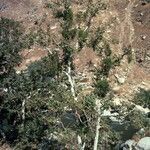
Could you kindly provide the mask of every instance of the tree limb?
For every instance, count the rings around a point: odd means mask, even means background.
[[[100,113],[100,105],[101,107],[100,101],[98,98],[96,101],[96,110],[98,115],[97,120],[96,126],[96,130],[94,142],[94,146],[93,150],[97,150],[98,146],[99,136],[100,122],[101,118]]]
[[[68,78],[68,80],[71,86],[71,89],[70,89],[73,97],[76,102],[77,100],[77,96],[76,98],[75,90],[74,81],[71,75],[71,69],[70,62],[67,68],[68,69],[67,72],[65,70],[64,72]]]

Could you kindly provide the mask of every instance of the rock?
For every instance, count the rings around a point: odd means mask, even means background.
[[[104,110],[102,114],[102,116],[111,116],[111,114],[110,110]]]
[[[118,79],[116,80],[121,84],[123,84],[125,81],[125,77],[121,77],[117,74],[114,76]]]
[[[121,105],[121,101],[117,96],[115,99],[114,97],[113,103],[116,105]]]
[[[118,78],[118,82],[121,84],[123,84],[125,82],[125,78],[121,77],[123,78]]]
[[[140,149],[145,150],[150,150],[150,137],[145,137],[143,138],[138,142],[136,148],[137,146],[137,150],[142,150]]]
[[[132,150],[132,147],[137,143],[135,141],[130,139],[131,140],[128,140],[124,143],[123,150]]]
[[[113,89],[113,90],[116,94],[120,89],[120,86],[114,86]]]
[[[145,40],[146,38],[145,34],[144,36],[143,34],[141,37],[142,40]]]
[[[140,15],[141,16],[145,15],[141,12]]]
[[[20,70],[16,70],[16,74],[20,74],[22,72]]]
[[[148,108],[143,108],[143,107],[139,105],[135,105],[135,108],[145,114],[148,114],[150,111],[150,109]]]

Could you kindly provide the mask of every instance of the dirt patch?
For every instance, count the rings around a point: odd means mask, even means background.
[[[77,72],[83,72],[85,70],[89,70],[91,68],[98,66],[98,65],[100,61],[100,59],[92,49],[88,48],[84,47],[86,48],[84,48],[79,52],[76,54],[75,53],[74,60],[75,68]]]
[[[133,15],[132,13],[134,27],[135,31],[135,36],[134,45],[133,45],[135,49],[136,53],[136,59],[140,66],[146,68],[146,70],[150,71],[150,3],[148,3],[144,5],[143,6],[141,1],[137,1],[135,6],[133,10]]]
[[[110,76],[110,80],[112,87],[119,86],[119,91],[118,96],[131,98],[139,87],[142,86],[145,88],[149,88],[150,82],[149,84],[150,79],[149,75],[150,67],[150,60],[147,56],[147,53],[150,57],[150,4],[143,5],[140,0],[123,0],[125,1],[117,0],[109,0],[108,6],[107,10],[102,11],[92,19],[92,29],[104,25],[106,28],[106,32],[105,37],[108,41],[112,49],[113,53],[120,56],[123,52],[123,48],[129,45],[133,46],[133,50],[135,61],[130,64],[129,65],[126,58],[122,61],[121,65],[116,70],[112,72]],[[50,9],[44,8],[44,1],[38,0],[2,0],[0,3],[0,16],[2,16],[15,19],[23,22],[24,26],[29,30],[37,27],[41,22],[41,26],[44,30],[48,26],[50,26],[52,38],[53,36],[56,44],[60,42],[60,36],[59,38],[61,27],[60,29],[60,24],[57,19],[53,17]],[[100,60],[101,59],[92,49],[85,47],[81,51],[76,53],[74,56],[75,71],[78,73],[82,73],[85,79],[84,83],[88,94],[91,90],[92,81],[94,74],[89,72],[95,68],[93,67],[99,66]],[[23,59],[22,63],[20,65],[17,69],[19,71],[26,68],[32,62],[38,60],[47,55],[47,51],[39,47],[35,47],[30,50],[25,50],[21,52]],[[80,5],[74,2],[72,6],[75,15],[79,10],[86,10],[87,3]],[[114,76],[116,73],[125,77],[125,83],[121,85],[118,85]]]
[[[22,61],[20,65],[15,69],[18,71],[19,71],[27,69],[28,65],[30,65],[32,62],[37,61],[46,56],[47,56],[48,52],[48,51],[38,47],[34,47],[29,50],[27,49],[22,51],[20,54],[22,57]]]

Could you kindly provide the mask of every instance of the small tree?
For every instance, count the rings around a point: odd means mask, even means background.
[[[23,30],[19,22],[16,22],[13,20],[5,18],[0,18],[0,37],[1,42],[0,49],[0,75],[5,75],[10,72],[13,68],[14,66],[18,65],[21,59],[19,53],[19,52],[23,46],[23,42],[21,38],[22,38]]]
[[[150,90],[139,89],[141,90],[136,94],[134,98],[134,102],[139,105],[143,105],[142,106],[150,108]]]

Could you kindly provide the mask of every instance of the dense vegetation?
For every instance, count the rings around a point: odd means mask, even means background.
[[[133,125],[138,126],[137,129],[148,126],[145,114],[137,115],[138,112],[132,110],[134,109],[126,105],[124,110],[121,108],[115,108],[112,102],[113,93],[109,83],[108,77],[111,70],[116,66],[118,66],[121,58],[113,56],[110,46],[103,37],[104,29],[99,27],[94,31],[90,29],[91,25],[91,19],[101,10],[106,9],[106,5],[98,1],[96,5],[92,4],[88,7],[85,14],[81,12],[77,14],[78,18],[76,19],[73,13],[69,2],[65,1],[62,5],[64,9],[62,11],[55,9],[54,14],[55,17],[60,20],[62,29],[61,35],[62,37],[60,43],[56,45],[64,52],[61,60],[58,53],[54,50],[41,60],[33,63],[25,70],[18,74],[16,72],[15,67],[22,61],[19,53],[22,49],[36,43],[45,47],[49,43],[50,35],[45,36],[46,33],[41,29],[37,32],[32,32],[28,35],[23,36],[23,29],[19,23],[9,19],[1,18],[0,23],[0,108],[0,138],[2,143],[8,143],[15,149],[23,150],[38,149],[44,150],[79,149],[92,150],[93,146],[106,150],[113,149],[118,140],[121,139],[121,133],[114,130],[111,125],[113,121],[108,117],[102,115],[104,110],[111,108],[114,112],[119,112],[119,117],[124,117],[124,120]],[[95,69],[95,76],[93,87],[94,91],[88,95],[78,97],[77,89],[74,89],[73,84],[74,70],[73,57],[74,53],[81,50],[86,46],[91,48],[95,51],[102,57],[102,65]],[[134,97],[139,105],[149,106],[149,91],[142,91]],[[80,22],[86,21],[86,26],[89,28],[85,29],[79,26],[78,28],[73,24],[77,24],[76,20]],[[100,123],[98,130],[99,133],[97,146],[95,140],[95,134],[97,134],[97,127]],[[46,6],[51,9],[56,5],[53,4],[47,4]],[[78,47],[75,47],[74,42],[78,43]],[[132,120],[136,116],[135,122]],[[124,112],[129,112],[133,112],[129,114]],[[100,45],[101,41],[104,45]],[[129,61],[131,61],[130,56]]]

